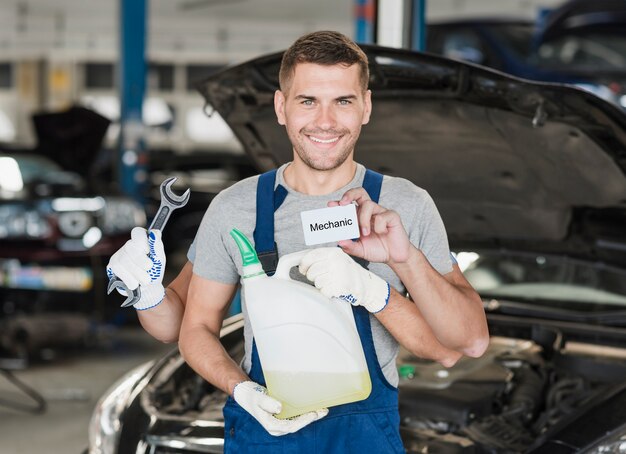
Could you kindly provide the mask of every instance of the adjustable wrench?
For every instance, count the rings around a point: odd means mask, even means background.
[[[162,231],[170,216],[172,211],[186,205],[190,196],[190,189],[187,189],[183,195],[179,196],[172,191],[171,187],[176,180],[176,177],[169,177],[160,185],[161,201],[160,206],[152,222],[149,227],[149,230],[160,230]],[[121,279],[114,275],[110,279],[107,289],[107,294],[109,294],[115,289],[123,290],[127,295],[126,300],[122,303],[121,307],[126,307],[134,304],[142,297],[139,285],[135,290],[129,290]]]

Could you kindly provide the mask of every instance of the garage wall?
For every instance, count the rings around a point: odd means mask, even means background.
[[[169,147],[171,143],[181,150],[189,150],[199,145],[185,134],[185,122],[189,111],[202,108],[200,97],[185,88],[185,70],[191,65],[212,65],[216,67],[240,62],[261,54],[284,49],[297,37],[307,32],[320,29],[334,29],[351,36],[354,32],[353,8],[355,0],[147,0],[149,16],[148,60],[152,63],[174,66],[174,89],[163,93],[148,86],[148,95],[158,96],[173,106],[179,115],[174,129],[165,134],[154,131],[154,146]],[[27,147],[34,144],[30,114],[37,109],[62,109],[75,102],[84,103],[86,97],[117,98],[115,86],[94,89],[85,83],[86,66],[93,63],[114,66],[118,56],[119,0],[0,0],[0,64],[11,65],[13,82],[7,86],[0,86],[0,141],[14,141]],[[428,20],[481,15],[536,17],[539,8],[552,7],[562,2],[554,0],[500,0],[495,11],[493,0],[431,0],[427,5]],[[115,144],[117,131],[112,126],[108,143]],[[216,141],[215,146],[224,148],[224,141]]]
[[[354,25],[352,15],[354,0],[149,0],[149,52],[152,57],[190,55],[210,58],[239,60],[255,55],[284,48],[297,36],[315,29],[336,29],[352,36]],[[69,53],[80,56],[87,55],[108,58],[117,55],[118,0],[3,0],[0,10],[0,50],[5,57],[46,52]],[[539,8],[550,7],[560,4],[561,0],[504,0],[497,2],[497,10],[492,0],[432,0],[426,4],[428,19],[483,15],[516,15],[530,18],[535,17]]]

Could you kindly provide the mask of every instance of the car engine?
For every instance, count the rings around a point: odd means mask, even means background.
[[[555,350],[549,347],[544,348],[532,341],[492,336],[489,350],[479,359],[464,358],[452,368],[447,369],[437,363],[418,359],[406,352],[401,352],[398,362],[401,375],[400,396],[401,432],[408,453],[511,453],[526,452],[544,434],[561,419],[580,410],[610,385],[626,378],[626,364],[623,350],[573,344],[571,348]]]
[[[399,406],[401,418],[401,433],[407,453],[520,453],[528,451],[535,442],[566,416],[583,410],[585,405],[601,395],[614,383],[626,380],[626,353],[623,349],[572,343],[558,347],[559,340],[552,336],[543,342],[494,336],[486,353],[478,359],[462,358],[453,368],[446,368],[435,362],[418,358],[401,348],[398,358],[399,382]],[[222,409],[226,396],[199,377],[177,356],[170,365],[165,367],[170,373],[158,374],[164,378],[153,383],[149,394],[151,407],[159,413],[199,420],[222,421]]]

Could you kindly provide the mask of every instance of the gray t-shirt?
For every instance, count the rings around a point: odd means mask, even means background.
[[[227,284],[239,284],[242,273],[242,260],[238,249],[229,232],[236,227],[252,241],[256,217],[256,192],[258,175],[241,181],[223,191],[214,198],[203,218],[194,241],[188,253],[188,258],[193,264],[194,275]],[[386,208],[396,211],[399,215],[412,243],[421,250],[435,269],[442,275],[452,271],[452,267],[445,228],[433,201],[427,192],[405,179],[384,176],[379,203]],[[275,237],[279,256],[309,248],[335,246],[336,243],[322,244],[311,247],[305,245],[300,212],[326,207],[328,201],[339,200],[348,189],[362,186],[366,168],[359,164],[352,182],[337,191],[323,196],[313,196],[300,193],[292,189],[284,182],[283,174],[286,164],[278,169],[276,182],[287,189],[288,195],[282,205],[275,213]],[[377,357],[383,372],[390,384],[397,387],[398,375],[395,363],[398,350],[397,342],[375,317],[370,315],[372,333]],[[403,295],[406,291],[404,285],[387,265],[379,263],[370,263],[369,269],[384,279]],[[242,297],[242,310],[244,317],[245,356],[242,367],[248,373],[251,367],[252,333],[246,310],[245,302]]]

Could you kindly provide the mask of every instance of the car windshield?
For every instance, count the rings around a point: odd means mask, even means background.
[[[626,36],[625,32],[617,33],[594,33],[590,32],[573,36],[565,36],[543,44],[539,47],[537,55],[537,64],[544,67],[557,69],[563,67],[584,71],[585,70],[626,70]]]
[[[550,41],[542,43],[537,50],[533,52],[533,43],[535,28],[532,24],[493,24],[488,27],[494,38],[518,57],[538,67],[555,70],[564,69],[578,71],[601,70],[626,70],[626,33],[620,30],[615,31],[589,32],[565,35]]]
[[[459,263],[467,279],[483,297],[506,298],[514,300],[554,302],[555,306],[579,310],[603,310],[608,306],[626,306],[626,271],[598,264],[575,260],[560,256],[502,254],[501,253],[458,253]]]

